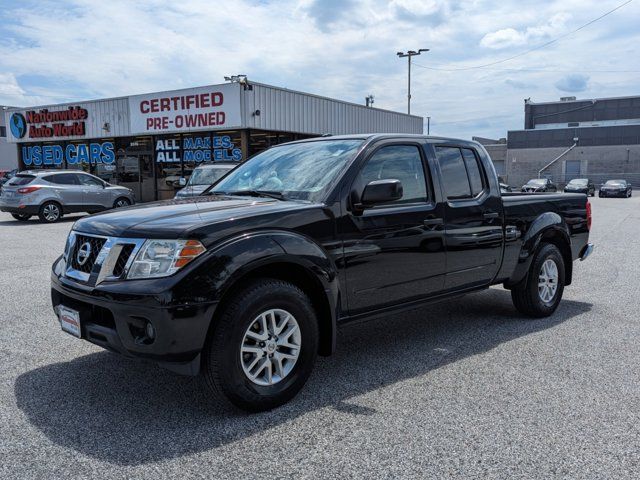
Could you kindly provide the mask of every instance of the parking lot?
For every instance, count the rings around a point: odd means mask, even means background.
[[[182,377],[146,363],[124,359],[62,332],[49,304],[49,266],[61,252],[74,216],[53,225],[15,221],[6,213],[0,217],[0,478],[224,478],[285,477],[306,478],[489,477],[512,478],[636,478],[640,467],[640,196],[628,199],[592,199],[594,220],[591,238],[597,249],[587,261],[575,263],[574,284],[566,289],[563,302],[551,318],[531,321],[516,314],[507,291],[497,288],[405,314],[343,328],[335,356],[320,359],[306,388],[290,403],[272,412],[250,415],[212,406],[200,378]]]

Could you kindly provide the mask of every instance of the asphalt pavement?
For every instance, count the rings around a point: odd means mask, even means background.
[[[62,332],[50,306],[49,269],[61,250],[75,217],[50,225],[33,220],[22,224],[0,213],[0,479],[131,478],[444,478],[639,478],[640,459],[640,195],[629,199],[592,199],[594,217],[591,240],[597,247],[588,261],[575,263],[574,284],[565,289],[564,300],[551,319],[532,320],[523,318],[513,309],[508,291],[497,288],[407,313],[343,328],[334,357],[320,358],[307,386],[296,399],[275,411],[250,415],[211,405],[201,378],[182,377],[148,363],[124,359]]]

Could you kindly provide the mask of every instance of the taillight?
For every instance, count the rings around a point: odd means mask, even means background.
[[[30,187],[26,187],[20,188],[16,191],[21,194],[26,194],[31,193],[40,189],[42,187],[38,186],[32,186]]]
[[[586,208],[587,222],[587,226],[588,230],[590,230],[592,222],[592,210],[591,205],[588,199],[587,198]]]

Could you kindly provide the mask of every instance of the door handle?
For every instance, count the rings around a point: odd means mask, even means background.
[[[484,219],[495,219],[499,217],[499,213],[497,212],[487,212],[483,214]]]
[[[441,218],[432,218],[428,219],[425,219],[423,222],[424,226],[434,226],[443,225],[443,219]]]

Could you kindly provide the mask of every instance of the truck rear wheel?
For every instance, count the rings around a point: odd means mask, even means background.
[[[511,290],[512,301],[519,312],[527,316],[540,318],[550,316],[556,309],[562,297],[564,287],[565,275],[564,261],[560,251],[554,244],[542,243],[524,280]]]
[[[252,282],[226,303],[214,326],[204,352],[204,375],[215,396],[224,399],[240,409],[254,412],[268,410],[286,403],[302,389],[312,370],[318,350],[318,327],[316,314],[309,299],[304,292],[294,285],[280,280],[264,278]]]

